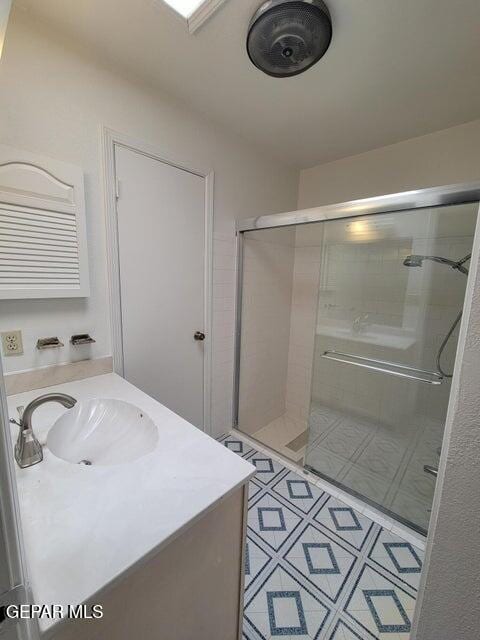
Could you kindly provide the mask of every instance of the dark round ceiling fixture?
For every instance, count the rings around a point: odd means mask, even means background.
[[[247,38],[247,52],[253,64],[263,72],[274,77],[290,77],[305,71],[317,62],[326,52],[330,44],[332,36],[332,24],[329,12],[324,0],[268,0],[258,8],[250,23]]]

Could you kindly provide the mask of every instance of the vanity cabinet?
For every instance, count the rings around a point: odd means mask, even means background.
[[[248,498],[248,488],[245,484],[201,517],[169,544],[131,570],[125,577],[93,598],[90,603],[103,604],[104,617],[100,620],[69,621],[56,625],[54,634],[46,636],[58,640],[181,640],[238,640],[242,637],[244,562],[246,527],[246,506]]]
[[[43,388],[42,393],[63,393],[75,398],[83,416],[79,422],[72,416],[74,428],[67,433],[67,410],[60,403],[46,402],[35,414],[35,435],[43,445],[43,462],[24,469],[16,468],[19,503],[32,599],[35,604],[56,604],[72,606],[102,604],[104,616],[100,619],[68,619],[41,617],[39,623],[42,638],[59,640],[241,640],[245,551],[249,479],[255,474],[255,467],[114,373],[110,373]],[[116,401],[116,429],[104,431],[104,437],[90,451],[90,465],[78,464],[77,436],[93,427],[88,421],[92,401],[100,398]],[[158,437],[143,454],[120,461],[100,456],[102,446],[113,451],[123,440],[116,437],[117,432],[131,434],[132,416],[138,412],[156,426]],[[40,392],[33,390],[8,397],[9,413],[13,416],[17,406],[27,406]],[[53,437],[60,424],[65,435],[61,452]],[[16,433],[17,426],[12,424],[12,436]]]

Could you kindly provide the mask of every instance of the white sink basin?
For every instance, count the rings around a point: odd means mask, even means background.
[[[55,423],[50,430],[47,437],[47,447],[55,456],[72,463],[90,465],[114,465],[133,461],[154,450],[158,440],[158,430],[152,420],[139,408],[129,403],[113,399],[91,399],[76,404],[73,408],[65,412]]]

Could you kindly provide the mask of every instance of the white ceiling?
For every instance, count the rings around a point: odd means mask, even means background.
[[[480,117],[480,0],[326,0],[332,15],[334,32],[332,44],[325,57],[314,67],[302,75],[285,79],[270,78],[253,67],[245,53],[245,38],[249,19],[261,0],[229,0],[195,35],[189,35],[184,21],[159,0],[16,0],[16,5],[27,9],[36,19],[41,18],[140,79],[174,95],[246,139],[253,141],[288,164],[303,168],[358,153],[444,128]]]

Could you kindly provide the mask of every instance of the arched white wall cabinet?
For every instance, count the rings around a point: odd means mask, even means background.
[[[38,155],[0,145],[0,299],[87,297],[89,292],[88,260],[85,221],[85,206],[83,173],[78,167]]]

